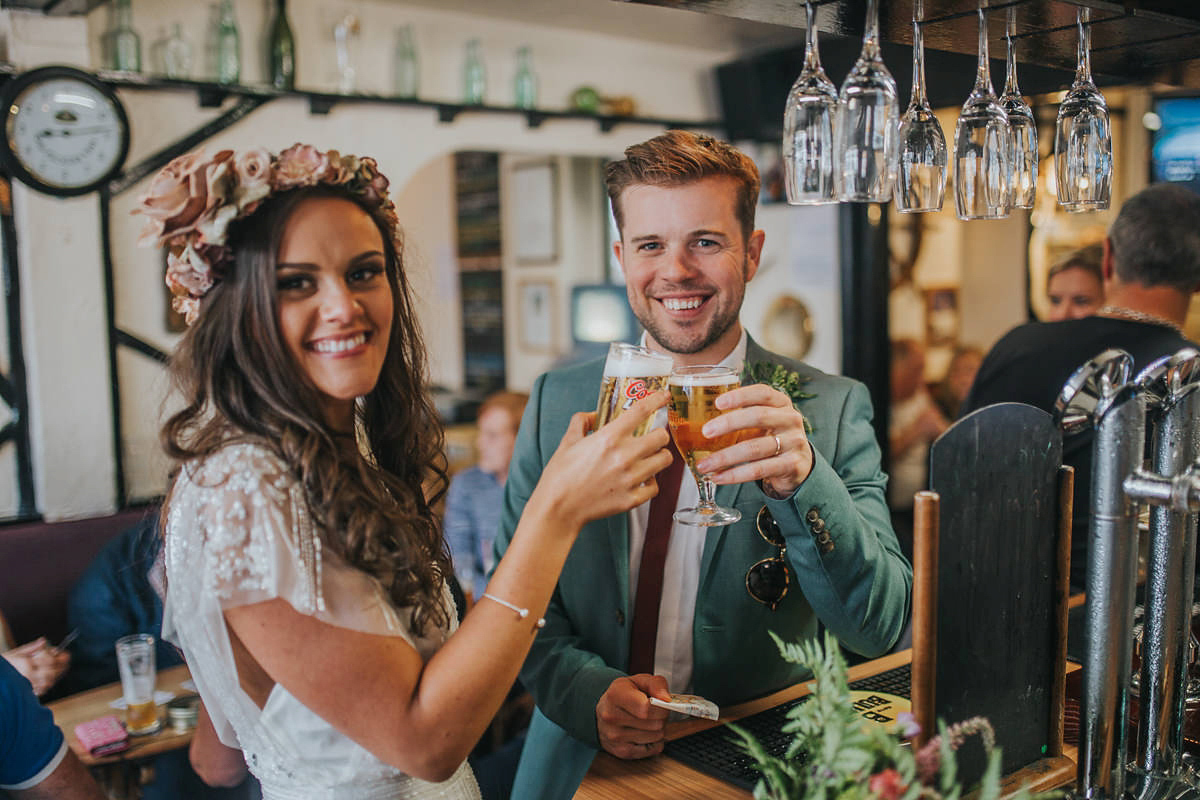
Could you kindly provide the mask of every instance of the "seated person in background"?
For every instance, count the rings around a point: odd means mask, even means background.
[[[955,348],[943,378],[931,388],[931,395],[942,414],[948,421],[956,419],[969,391],[983,359],[983,352],[978,347],[967,345],[960,345]]]
[[[503,491],[521,417],[528,399],[528,394],[504,391],[492,394],[481,404],[477,417],[478,434],[477,438],[478,464],[455,475],[451,481],[447,494],[444,524],[445,535],[451,550],[455,573],[464,592],[470,593],[473,602],[481,596],[487,584],[487,575],[494,563],[492,545],[498,528],[503,502]]]
[[[162,606],[160,574],[152,574],[161,544],[158,528],[158,509],[151,509],[139,523],[116,536],[101,549],[73,588],[68,598],[68,626],[79,634],[70,647],[73,663],[63,683],[70,693],[74,693],[116,682],[119,678],[114,643],[120,637],[136,633],[150,634],[156,637],[156,663],[159,671],[183,663],[177,649],[161,639]]]
[[[1178,185],[1159,183],[1142,190],[1124,203],[1104,240],[1102,266],[1106,303],[1092,316],[1055,322],[1033,322],[1018,326],[1001,338],[986,356],[963,409],[963,414],[996,402],[1023,402],[1053,413],[1054,402],[1071,373],[1108,348],[1120,348],[1131,354],[1137,371],[1155,359],[1195,344],[1184,337],[1182,330],[1191,297],[1200,286],[1200,196]],[[1084,590],[1086,575],[1093,432],[1089,430],[1063,438],[1063,462],[1075,468],[1074,514],[1070,578],[1072,590]]]
[[[1104,279],[1101,269],[1101,262],[1103,255],[1103,244],[1097,243],[1080,249],[1052,267],[1048,273],[1046,288],[1049,305],[1046,321],[1050,322],[1082,318],[1096,313],[1105,302]]]
[[[0,795],[18,800],[105,800],[105,796],[77,757],[69,750],[64,736],[54,722],[51,712],[39,704],[28,683],[6,660],[0,660]]]
[[[30,682],[36,695],[40,697],[52,687],[67,670],[70,663],[70,654],[52,645],[43,637],[34,640],[18,647],[14,646],[14,640],[10,629],[2,614],[0,614],[0,656],[12,666],[16,671]]]
[[[889,449],[890,457],[887,496],[894,529],[905,554],[911,557],[912,545],[912,520],[914,493],[926,487],[927,481],[929,446],[950,424],[935,404],[924,384],[925,360],[923,345],[914,339],[904,338],[891,342],[889,433]]]
[[[156,640],[156,666],[159,671],[184,663],[179,650],[161,638],[163,578],[158,556],[160,551],[159,513],[157,508],[148,511],[139,523],[118,535],[102,548],[73,588],[68,598],[68,623],[79,634],[71,647],[73,661],[64,682],[70,692],[79,692],[120,681],[114,644],[119,637],[137,633],[152,634]],[[196,775],[183,750],[161,754],[153,759],[154,779],[142,787],[142,800],[182,800],[195,798],[239,800],[258,796],[257,781],[242,782],[246,774],[240,751],[233,751],[243,768],[239,777],[231,782],[227,772],[221,782],[210,782],[203,771]]]

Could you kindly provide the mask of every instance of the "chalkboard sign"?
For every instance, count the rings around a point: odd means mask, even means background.
[[[1003,749],[1003,771],[1006,775],[1054,752],[1055,678],[1063,634],[1058,625],[1059,470],[1062,456],[1062,436],[1047,413],[1025,404],[1007,403],[985,407],[960,420],[935,441],[930,450],[930,486],[940,496],[935,713],[948,724],[976,716],[986,717],[996,730],[997,745]],[[980,778],[984,766],[982,749],[972,745],[960,751],[961,776],[969,785]]]

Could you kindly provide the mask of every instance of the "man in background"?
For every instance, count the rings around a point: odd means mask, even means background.
[[[993,403],[1011,401],[1027,403],[1052,413],[1055,400],[1072,372],[1108,348],[1119,348],[1131,354],[1136,371],[1157,358],[1195,344],[1184,337],[1182,329],[1192,295],[1200,286],[1200,195],[1173,184],[1154,184],[1125,201],[1104,242],[1101,264],[1106,302],[1092,316],[1053,322],[1034,322],[1017,327],[1001,338],[984,359],[963,409],[963,414]],[[1086,575],[1093,434],[1090,430],[1064,438],[1063,462],[1075,468],[1074,520],[1072,538],[1071,589],[1083,591]]]

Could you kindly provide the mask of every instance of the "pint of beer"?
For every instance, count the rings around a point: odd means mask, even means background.
[[[711,453],[736,443],[743,438],[742,431],[735,431],[710,440],[700,432],[705,423],[723,413],[714,405],[718,396],[740,386],[740,377],[732,369],[711,366],[678,368],[669,378],[670,402],[668,408],[668,423],[677,448],[699,481],[701,476],[695,473],[694,463],[702,460]]]
[[[672,370],[673,361],[670,357],[639,346],[623,343],[611,343],[605,365],[604,374],[597,407],[597,428],[602,427],[647,394],[665,389]],[[635,435],[641,435],[653,426],[654,417],[650,417],[635,431]]]
[[[126,727],[131,736],[156,732],[161,726],[154,697],[156,682],[155,638],[148,634],[134,634],[118,639],[115,646],[124,699],[126,704]]]

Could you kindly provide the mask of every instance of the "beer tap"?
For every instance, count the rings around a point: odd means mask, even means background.
[[[1123,489],[1128,498],[1150,504],[1150,533],[1140,671],[1135,677],[1139,704],[1137,757],[1130,767],[1137,785],[1130,789],[1139,800],[1156,800],[1177,795],[1184,789],[1182,753],[1185,700],[1188,694],[1190,627],[1196,552],[1196,504],[1200,499],[1200,434],[1200,353],[1188,347],[1145,368],[1136,380],[1147,400],[1152,474],[1139,469],[1125,478]]]
[[[1090,506],[1092,513],[1086,581],[1087,599],[1085,618],[1086,661],[1082,678],[1081,728],[1075,796],[1084,800],[1118,800],[1124,791],[1125,727],[1122,723],[1131,664],[1131,632],[1137,572],[1137,519],[1123,486],[1125,477],[1141,465],[1145,436],[1145,399],[1138,386],[1129,382],[1133,359],[1121,350],[1107,350],[1072,374],[1056,402],[1056,415],[1065,434],[1081,432],[1090,425],[1095,428]]]
[[[1076,795],[1089,800],[1115,800],[1125,791],[1126,777],[1133,776],[1132,794],[1140,800],[1157,800],[1198,796],[1181,758],[1184,703],[1187,691],[1187,662],[1196,542],[1196,512],[1200,507],[1200,368],[1200,354],[1189,348],[1154,363],[1130,382],[1131,358],[1121,350],[1108,350],[1074,373],[1060,394],[1055,409],[1067,434],[1095,425],[1085,628],[1086,654]],[[1134,764],[1126,764],[1125,717],[1131,657],[1131,630],[1137,573],[1137,505],[1149,503],[1151,537],[1139,688],[1139,752]],[[1151,472],[1142,469],[1148,415],[1153,428]]]

